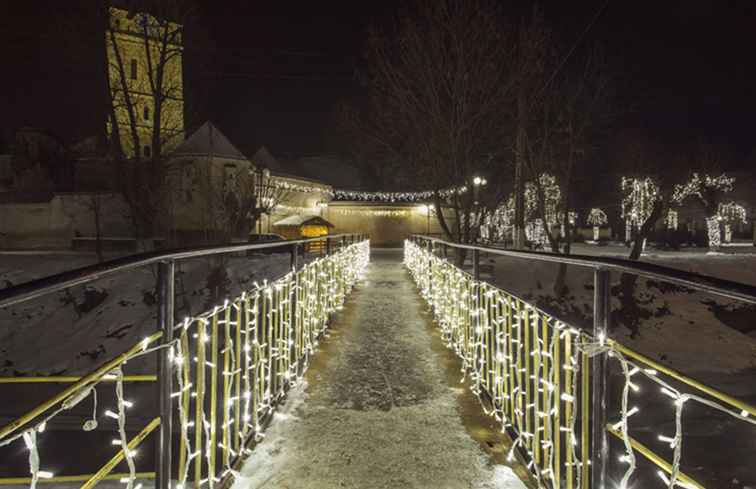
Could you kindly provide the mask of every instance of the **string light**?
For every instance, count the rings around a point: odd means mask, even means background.
[[[503,431],[510,429],[517,433],[506,459],[512,461],[518,447],[528,455],[528,467],[535,478],[543,485],[550,484],[562,467],[556,457],[556,445],[564,446],[569,455],[571,471],[582,465],[577,450],[579,443],[575,432],[579,391],[577,375],[581,368],[578,359],[584,338],[580,333],[511,295],[482,282],[478,282],[446,260],[435,256],[408,240],[405,244],[405,264],[416,282],[421,294],[431,307],[446,343],[462,360],[462,381],[469,378],[471,390],[481,401],[484,411],[498,420]],[[554,358],[564,349],[567,342],[571,345],[571,353],[565,360]],[[574,470],[573,474],[580,487],[581,470]],[[484,394],[492,401],[490,409],[482,399]],[[560,382],[569,378],[569,389]]]
[[[429,190],[425,191],[403,192],[379,191],[371,192],[351,190],[334,190],[334,200],[341,201],[364,201],[387,202],[414,202],[427,201],[431,200],[437,196],[444,200],[457,195],[465,194],[469,190],[465,185],[436,191]]]
[[[640,178],[623,177],[621,181],[621,190],[623,194],[621,217],[625,219],[626,229],[626,241],[631,242],[633,229],[638,229],[647,221],[653,211],[654,206],[656,202],[660,197],[660,189],[656,182],[650,177]]]
[[[618,458],[628,465],[619,484],[620,489],[627,489],[637,468],[635,454],[631,441],[629,419],[641,411],[637,406],[631,406],[630,395],[640,392],[642,381],[656,385],[660,394],[670,398],[675,414],[675,433],[654,433],[657,438],[673,451],[669,474],[659,470],[659,477],[668,489],[676,487],[692,487],[681,475],[683,411],[686,403],[694,401],[754,425],[756,421],[746,410],[736,410],[695,394],[680,392],[660,378],[657,371],[626,359],[609,338],[598,338],[596,342],[588,336],[556,320],[514,296],[472,278],[447,260],[434,255],[412,242],[406,240],[404,261],[423,297],[430,305],[447,346],[462,359],[463,378],[469,375],[472,391],[479,396],[485,391],[493,402],[493,408],[489,410],[481,400],[484,411],[499,419],[503,431],[510,429],[516,434],[506,460],[513,461],[516,449],[524,450],[528,468],[542,487],[555,477],[558,462],[553,451],[557,440],[565,442],[570,455],[565,461],[565,468],[571,466],[579,488],[583,465],[591,462],[578,458],[577,447],[591,442],[581,437],[576,429],[577,413],[576,400],[580,398],[578,375],[582,365],[579,354],[590,358],[603,354],[620,363],[624,378],[619,419],[610,426],[621,435],[625,453]],[[572,353],[558,365],[553,355],[557,352],[567,352],[568,344]],[[547,324],[548,343],[538,331],[545,320]],[[562,377],[569,380],[570,389],[555,384]],[[557,416],[569,408],[570,416],[557,422]],[[485,366],[492,363],[494,369],[486,371]],[[532,350],[525,356],[526,345]]]
[[[602,209],[598,208],[592,208],[589,213],[585,223],[593,227],[593,240],[598,242],[600,235],[600,227],[604,226],[608,223],[608,219],[606,213]]]
[[[685,199],[691,196],[696,197],[705,207],[709,208],[713,207],[717,203],[709,201],[713,195],[718,195],[731,192],[736,178],[723,174],[717,176],[705,175],[702,176],[694,172],[690,181],[683,185],[676,185],[674,189],[672,200],[678,205]],[[723,219],[721,213],[722,209],[722,205],[717,205],[715,209],[715,215],[710,215],[706,217],[707,229],[707,233],[710,247],[715,249],[721,247],[721,238],[720,223]]]
[[[329,187],[325,185],[310,185],[298,183],[278,178],[273,178],[269,184],[270,187],[300,193],[315,193],[327,195],[333,197],[335,192]]]
[[[339,214],[346,215],[364,216],[366,215],[378,217],[393,217],[402,218],[411,216],[411,211],[404,209],[346,209],[332,208],[330,212],[335,212]]]
[[[728,243],[732,241],[732,224],[747,224],[747,211],[743,206],[734,202],[730,202],[728,203],[720,203],[718,209],[717,216],[720,222],[724,223],[725,233],[724,241]]]
[[[244,446],[247,436],[262,439],[262,420],[270,415],[288,388],[300,380],[318,346],[318,339],[326,330],[330,316],[341,308],[346,297],[363,274],[369,260],[370,243],[366,240],[348,246],[329,256],[317,259],[271,283],[254,284],[253,288],[240,296],[195,317],[187,317],[175,327],[181,334],[181,338],[150,348],[160,335],[153,335],[139,342],[120,364],[70,395],[58,409],[39,420],[37,424],[0,441],[0,448],[22,438],[28,449],[32,488],[36,487],[38,480],[52,478],[53,472],[40,470],[37,434],[45,432],[46,422],[93,394],[93,409],[97,409],[95,387],[104,380],[115,380],[116,410],[105,409],[102,415],[117,421],[118,436],[109,443],[123,453],[129,472],[121,481],[127,489],[140,489],[143,485],[136,483],[135,449],[130,449],[125,429],[127,409],[136,403],[124,397],[122,364],[166,348],[174,369],[177,388],[172,396],[177,402],[181,442],[187,456],[176,487],[186,487],[191,464],[197,469],[202,457],[210,462],[217,446],[225,454],[222,475],[240,476],[231,466],[232,457],[239,454],[234,445],[248,453]],[[229,379],[224,397],[232,402],[223,402],[220,409],[228,421],[220,426],[227,443],[210,444],[217,430],[207,417],[199,381],[190,378],[208,370],[220,373],[221,378]],[[215,345],[208,329],[221,324],[225,328],[223,355],[228,354],[229,362],[224,364],[194,357],[181,343],[188,344],[188,337],[194,337],[198,345]],[[243,344],[241,365],[237,365],[235,357],[236,339],[230,332],[237,330]],[[215,471],[199,483],[210,488],[221,482]],[[193,399],[198,412],[199,426],[188,414],[189,399]],[[232,380],[242,381],[244,390],[239,396],[231,395]],[[188,436],[191,430],[199,430],[203,451]],[[97,426],[94,414],[83,426],[87,432]],[[240,420],[239,441],[232,437],[238,414]],[[232,319],[232,311],[247,319],[240,323]],[[236,408],[243,405],[243,413]],[[264,316],[258,314],[264,308]],[[193,362],[194,369],[187,368]]]

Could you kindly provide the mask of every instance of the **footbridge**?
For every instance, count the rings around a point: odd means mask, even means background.
[[[756,424],[755,406],[686,375],[613,339],[610,324],[612,274],[632,274],[748,304],[756,304],[756,290],[749,286],[652,265],[604,258],[572,257],[462,245],[424,236],[409,237],[403,249],[371,249],[367,235],[342,235],[305,240],[160,252],[125,258],[0,290],[0,306],[6,310],[140,268],[154,269],[157,284],[156,323],[152,332],[83,375],[0,377],[0,406],[13,418],[0,429],[0,476],[0,486],[167,488],[516,488],[591,489],[643,487],[719,488],[723,470],[715,455],[701,458],[699,449],[691,454],[690,423],[713,418],[718,427],[735,425],[738,436],[719,428],[705,440],[713,447],[733,447],[736,468],[752,466]],[[584,269],[593,274],[592,324],[576,324],[496,285],[481,270],[484,256],[520,259],[524,275],[530,263],[547,262]],[[187,260],[233,256],[243,260],[249,252],[288,252],[288,270],[277,279],[248,285],[244,290],[183,318],[177,318],[177,266]],[[639,423],[647,406],[672,421]],[[22,401],[34,392],[45,392],[45,400],[31,407]],[[100,467],[92,473],[75,472],[93,463]],[[77,419],[75,430],[61,420]]]

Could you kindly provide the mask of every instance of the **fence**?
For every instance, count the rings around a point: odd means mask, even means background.
[[[22,302],[136,267],[158,264],[159,330],[81,378],[71,377],[32,378],[32,382],[73,382],[70,386],[0,429],[0,446],[23,441],[29,451],[30,478],[0,478],[0,483],[30,483],[33,489],[38,482],[84,482],[81,488],[90,488],[102,480],[119,480],[129,489],[141,487],[140,479],[157,478],[156,487],[169,488],[175,474],[177,488],[218,486],[233,480],[244,457],[250,453],[249,444],[261,437],[267,419],[289,388],[303,375],[333,312],[338,311],[369,261],[369,241],[362,236],[342,235],[281,243],[219,247],[137,256],[67,273],[0,292],[0,307]],[[174,325],[174,263],[184,259],[276,247],[291,249],[293,270],[273,282],[259,284],[204,313]],[[94,474],[69,476],[52,474],[40,457],[37,438],[43,436],[48,422],[91,396],[95,405],[93,416],[82,427],[89,432],[109,417],[117,426],[112,457]],[[160,412],[129,440],[125,423],[133,401],[124,394],[125,382],[158,381]],[[137,447],[154,431],[158,432],[155,471],[137,473],[135,459]],[[158,375],[124,375],[127,362],[154,352],[158,352]],[[97,415],[95,386],[113,381],[118,407]],[[329,254],[299,267],[299,250],[317,240],[325,240]],[[178,420],[178,472],[172,472],[173,419]],[[5,378],[0,383],[24,383],[24,378]],[[128,472],[113,474],[113,470],[125,462]]]
[[[683,437],[682,416],[685,402],[697,402],[747,423],[755,424],[756,408],[683,375],[628,348],[608,337],[609,300],[609,270],[616,270],[660,279],[756,304],[756,288],[646,264],[632,264],[619,260],[517,252],[444,242],[438,239],[417,236],[405,242],[405,264],[433,311],[447,345],[461,358],[464,371],[485,408],[515,438],[509,459],[520,453],[541,487],[580,489],[608,487],[609,433],[623,443],[624,451],[619,458],[626,466],[618,487],[627,488],[636,472],[636,452],[658,468],[657,476],[666,487],[705,487],[681,470]],[[479,280],[479,260],[481,252],[528,259],[571,264],[594,269],[594,329],[589,333],[570,326],[510,293]],[[658,439],[672,451],[671,462],[631,436],[629,420],[639,409],[630,405],[630,393],[638,390],[641,377],[657,387],[657,392],[670,398],[676,421],[676,433],[657,433]],[[609,360],[618,362],[624,378],[619,412],[608,412],[607,372]],[[441,247],[463,248],[472,253],[473,273],[468,274],[435,252]],[[682,390],[680,386],[692,388],[693,393]],[[607,422],[610,416],[617,421]]]

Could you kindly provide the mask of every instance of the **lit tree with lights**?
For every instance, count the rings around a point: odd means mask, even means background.
[[[608,219],[606,213],[599,208],[592,208],[587,218],[586,223],[593,227],[593,237],[594,241],[598,241],[600,234],[600,227],[605,225],[608,223]]]
[[[684,168],[689,164],[687,158],[679,158],[676,153],[667,153],[667,146],[655,142],[642,133],[625,132],[616,147],[618,169],[625,174],[620,180],[621,204],[621,215],[626,223],[626,235],[630,249],[628,259],[637,261],[642,253],[644,244],[659,221],[667,215],[668,211],[677,206],[674,196],[676,186],[679,182],[679,168]],[[633,274],[621,274],[618,298],[622,307],[617,309],[617,324],[622,324],[634,335],[638,333],[640,317],[634,289],[639,276]]]
[[[652,177],[639,178],[622,177],[621,187],[623,195],[621,216],[625,221],[625,236],[626,242],[630,243],[639,229],[641,229],[648,221],[652,227],[658,218],[651,221],[651,217],[655,214],[661,214],[659,207],[662,202],[660,192],[659,186]],[[645,246],[646,236],[644,236],[641,242],[641,251]]]
[[[730,177],[723,173],[719,175],[701,174],[695,172],[687,184],[675,186],[674,198],[678,203],[690,197],[697,199],[705,209],[709,248],[716,251],[721,245],[721,234],[720,223],[722,219],[720,212],[720,206],[725,195],[733,190],[734,177]]]
[[[525,155],[526,169],[538,203],[537,211],[544,224],[544,233],[551,252],[570,254],[577,216],[573,210],[578,193],[577,185],[589,172],[590,157],[594,152],[597,139],[610,120],[613,112],[611,82],[602,54],[596,47],[578,58],[569,69],[563,69],[558,65],[549,66],[546,72],[556,74],[544,81],[545,86],[536,99],[535,111],[531,115],[531,122],[527,128],[527,143]],[[548,64],[566,54],[553,47],[544,60]]]
[[[747,211],[743,206],[733,202],[727,203],[720,203],[718,211],[718,218],[724,226],[724,241],[728,243],[732,241],[732,226],[739,223],[742,224],[747,224]]]

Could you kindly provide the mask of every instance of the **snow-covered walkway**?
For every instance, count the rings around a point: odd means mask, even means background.
[[[461,417],[459,385],[449,386],[441,352],[432,349],[432,332],[420,298],[401,261],[401,250],[374,250],[366,278],[351,295],[344,310],[336,317],[329,338],[325,341],[303,383],[293,389],[286,403],[275,416],[263,442],[258,445],[242,470],[244,478],[237,481],[234,488],[407,488],[491,488],[504,489],[525,487],[509,467],[494,464],[469,433]]]

